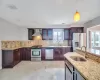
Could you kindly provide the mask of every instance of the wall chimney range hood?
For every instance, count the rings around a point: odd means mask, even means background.
[[[40,31],[39,29],[35,29],[35,33],[31,36],[41,36]]]

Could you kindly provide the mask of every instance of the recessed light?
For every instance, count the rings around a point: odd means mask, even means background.
[[[15,9],[14,10],[18,9],[15,5],[11,4],[8,4],[7,7],[11,9]]]

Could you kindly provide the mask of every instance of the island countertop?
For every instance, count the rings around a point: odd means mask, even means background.
[[[86,52],[91,53],[95,55],[100,56],[100,49],[92,48],[88,48],[90,49],[86,49]],[[79,50],[81,50],[81,48],[76,48]],[[84,51],[83,49],[82,51]]]
[[[70,58],[70,56],[78,56],[85,57],[75,52],[69,52],[65,54],[64,53],[64,57],[75,67],[86,80],[100,80],[100,63],[98,63],[90,59],[85,59],[87,60],[83,62],[79,61],[75,61]]]

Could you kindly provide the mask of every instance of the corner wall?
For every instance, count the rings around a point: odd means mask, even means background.
[[[2,56],[1,43],[2,40],[28,40],[28,32],[27,28],[23,28],[18,26],[18,25],[13,24],[1,18],[0,19],[0,70],[2,67]]]
[[[84,24],[84,32],[86,32],[88,30],[86,29],[94,26],[100,25],[100,16],[98,17],[97,17],[94,19],[89,21]]]

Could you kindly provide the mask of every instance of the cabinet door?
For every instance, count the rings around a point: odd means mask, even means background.
[[[85,78],[81,76],[79,72],[76,70],[75,69],[76,76],[75,80],[87,80]]]
[[[51,40],[53,39],[53,30],[52,29],[48,29],[48,39]]]
[[[18,63],[19,61],[20,63],[20,54],[19,49],[15,49],[17,50],[14,50],[13,57],[14,65]]]
[[[21,58],[20,56],[21,60],[31,60],[31,49],[29,48],[23,48],[20,50]]]
[[[42,48],[41,51],[41,60],[45,60],[45,48]]]
[[[73,80],[73,78],[72,74],[69,70],[67,66],[65,64],[65,80]]]
[[[54,60],[63,60],[64,59],[63,55],[62,48],[54,48]]]
[[[30,48],[26,48],[25,50],[26,54],[26,60],[29,60],[30,62],[31,58],[31,49]]]
[[[28,29],[28,40],[33,40],[33,36],[32,36],[34,33],[34,29]]]
[[[69,40],[70,39],[69,30],[70,29],[64,29],[64,40]]]
[[[83,27],[79,27],[77,31],[79,32],[77,33],[83,33],[84,29],[83,31],[84,28]]]
[[[48,38],[48,33],[47,29],[42,29],[42,40],[47,40]]]

